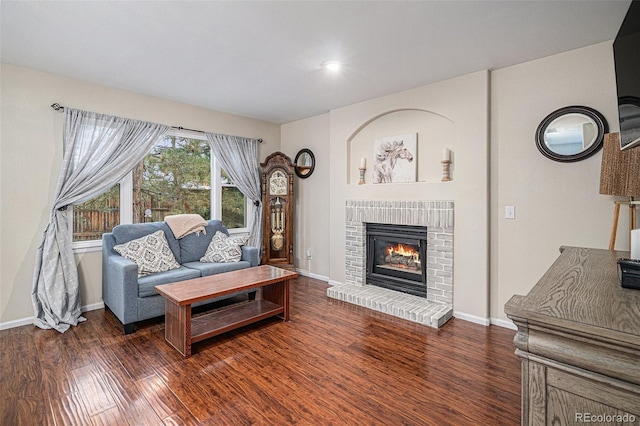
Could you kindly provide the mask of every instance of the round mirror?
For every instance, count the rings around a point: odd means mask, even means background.
[[[536,144],[541,153],[548,158],[555,161],[564,162],[578,161],[589,157],[594,154],[602,147],[604,134],[608,131],[607,122],[599,112],[591,108],[582,106],[569,106],[557,110],[548,115],[540,124],[536,132]]]
[[[300,150],[297,154],[294,161],[295,165],[295,172],[298,177],[303,178],[307,178],[313,173],[315,166],[315,159],[314,155],[311,150],[305,148]]]

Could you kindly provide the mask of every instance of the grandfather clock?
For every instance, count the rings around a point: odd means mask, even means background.
[[[262,171],[263,232],[263,245],[262,264],[267,264],[295,271],[293,256],[293,181],[294,165],[288,156],[280,152],[274,152],[267,157],[261,165]]]

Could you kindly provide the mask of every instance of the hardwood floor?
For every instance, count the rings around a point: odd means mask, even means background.
[[[326,283],[301,276],[291,284],[291,320],[286,323],[274,318],[194,344],[192,358],[186,359],[164,341],[164,324],[162,319],[143,322],[132,335],[123,336],[121,326],[110,312],[102,310],[86,312],[87,321],[63,334],[28,326],[0,331],[0,365],[2,369],[0,396],[0,424],[5,425],[248,425],[252,424],[271,425],[517,425],[520,418],[520,362],[514,354],[513,331],[494,326],[484,327],[454,318],[438,330],[326,297]]]

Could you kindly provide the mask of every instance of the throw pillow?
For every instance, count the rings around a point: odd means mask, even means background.
[[[123,244],[114,246],[114,250],[122,256],[134,262],[138,265],[138,277],[146,276],[152,273],[162,272],[179,268],[180,264],[176,260],[168,244],[165,234],[163,230],[158,231],[140,238],[132,240]]]
[[[245,245],[248,240],[249,236],[228,236],[218,230],[213,237],[204,255],[200,260],[200,262],[214,263],[223,263],[236,262],[240,261],[242,254],[241,246]]]

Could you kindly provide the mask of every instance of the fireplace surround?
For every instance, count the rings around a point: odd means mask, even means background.
[[[345,206],[345,279],[343,283],[328,288],[327,293],[329,297],[352,303],[437,328],[443,325],[453,315],[453,277],[454,205],[453,201],[392,201],[348,200]],[[406,225],[427,227],[426,262],[427,293],[425,298],[367,284],[366,267],[366,226],[369,223]]]

